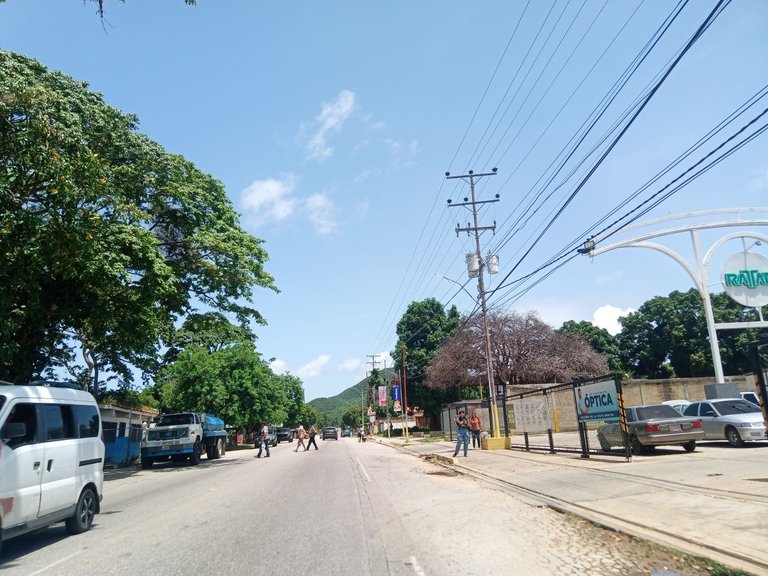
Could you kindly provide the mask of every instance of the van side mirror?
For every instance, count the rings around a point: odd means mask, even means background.
[[[27,427],[25,422],[11,422],[6,424],[0,432],[0,438],[5,441],[26,436],[27,432]]]

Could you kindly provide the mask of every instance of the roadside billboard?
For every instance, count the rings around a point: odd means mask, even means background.
[[[512,401],[515,423],[515,429],[519,432],[526,433],[544,433],[553,428],[552,424],[551,413],[548,400],[546,396],[542,395],[518,399]]]
[[[573,387],[577,411],[577,418],[579,423],[590,421],[602,421],[607,422],[620,420],[620,412],[616,381],[612,378],[591,383],[577,384]]]

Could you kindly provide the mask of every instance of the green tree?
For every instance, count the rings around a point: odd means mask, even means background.
[[[635,376],[653,378],[707,376],[712,376],[714,372],[702,299],[697,290],[691,289],[686,292],[674,291],[666,297],[658,296],[647,301],[634,313],[620,319],[622,330],[618,337],[624,365],[631,369]],[[748,343],[757,339],[767,331],[749,330],[723,330],[717,335],[725,374],[732,375],[751,371],[748,353]],[[711,296],[715,322],[757,320],[757,313],[752,309],[745,308],[722,293]]]
[[[138,119],[110,107],[85,85],[21,55],[0,50],[0,276],[4,288],[0,293],[0,380],[29,381],[51,367],[86,365],[85,381],[92,381],[97,393],[99,373],[107,370],[129,378],[132,366],[144,367],[153,362],[161,339],[171,333],[174,321],[193,310],[193,301],[237,318],[242,325],[249,321],[264,322],[251,303],[255,285],[276,289],[271,276],[262,269],[267,257],[260,240],[242,231],[237,215],[220,182],[196,169],[193,165],[137,132]],[[75,359],[78,348],[83,361]]]
[[[622,364],[620,350],[617,337],[609,333],[606,329],[598,327],[587,321],[583,321],[577,322],[570,320],[564,323],[558,332],[580,339],[588,343],[594,351],[606,357],[610,371],[616,373],[624,373],[625,370]]]
[[[397,325],[398,342],[391,354],[395,361],[395,372],[402,375],[402,347],[406,348],[406,383],[408,408],[417,406],[425,411],[425,415],[436,425],[442,404],[458,399],[458,391],[430,388],[425,385],[425,378],[427,368],[447,337],[456,329],[460,322],[460,317],[456,307],[452,306],[447,314],[442,304],[432,297],[424,300],[410,303]]]

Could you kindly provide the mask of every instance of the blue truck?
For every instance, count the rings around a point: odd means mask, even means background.
[[[154,427],[149,428],[141,447],[141,465],[143,469],[150,469],[155,462],[171,460],[176,462],[188,460],[193,465],[199,464],[201,456],[206,453],[208,460],[221,458],[225,453],[227,436],[223,420],[210,414],[191,412],[162,414]]]

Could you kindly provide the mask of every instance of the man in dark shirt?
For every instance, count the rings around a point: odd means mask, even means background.
[[[463,442],[463,448],[464,456],[467,457],[469,438],[469,423],[464,410],[462,409],[459,414],[455,419],[457,430],[457,442],[453,457],[457,456]]]

